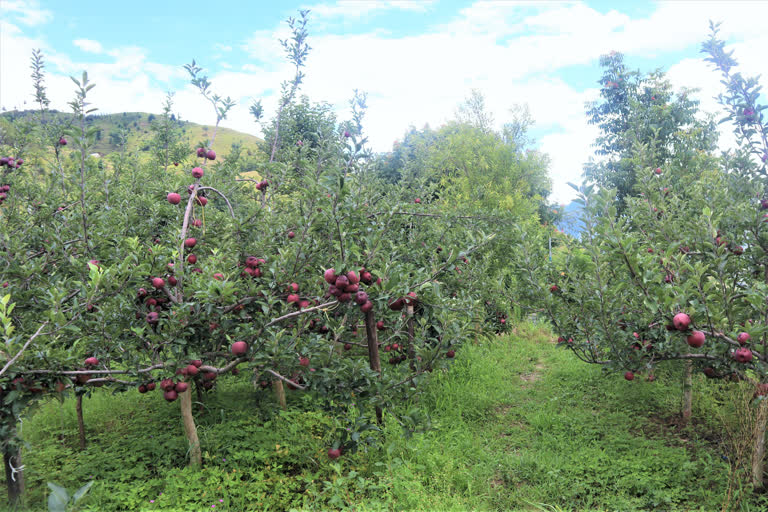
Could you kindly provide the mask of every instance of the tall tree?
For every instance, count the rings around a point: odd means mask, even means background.
[[[681,152],[711,151],[715,149],[717,138],[715,124],[710,120],[698,120],[698,101],[691,97],[691,90],[684,89],[676,93],[662,71],[658,70],[648,74],[627,69],[622,53],[612,52],[599,58],[603,73],[599,81],[601,88],[599,100],[587,104],[588,123],[599,126],[600,134],[594,144],[597,157],[585,165],[585,175],[601,187],[618,189],[616,198],[619,203],[619,212],[623,211],[626,197],[632,195],[636,182],[637,161],[631,156],[644,146],[652,146],[647,154],[653,154],[654,162],[645,163],[659,168]]]

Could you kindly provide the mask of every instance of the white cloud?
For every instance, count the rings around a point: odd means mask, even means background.
[[[437,0],[339,0],[332,4],[324,3],[306,7],[310,10],[313,17],[319,19],[321,23],[332,19],[341,18],[357,20],[365,16],[369,16],[377,11],[396,10],[418,12],[425,12],[435,4]]]
[[[77,39],[73,41],[73,44],[85,52],[98,54],[103,52],[103,48],[100,42],[94,40],[84,39]]]
[[[539,148],[550,155],[555,201],[567,201],[573,196],[565,181],[579,182],[583,164],[592,153],[596,128],[587,123],[583,104],[599,92],[591,86],[582,91],[558,77],[558,72],[573,66],[595,66],[600,55],[614,49],[633,57],[651,58],[677,51],[689,51],[706,39],[709,19],[724,20],[722,36],[732,42],[745,74],[768,76],[768,68],[763,56],[768,40],[763,34],[768,4],[752,2],[661,2],[647,18],[634,19],[613,9],[603,13],[580,2],[514,2],[480,1],[460,10],[452,20],[417,35],[397,37],[382,29],[365,33],[333,32],[334,23],[353,22],[379,12],[397,10],[418,13],[438,8],[434,2],[339,1],[312,6],[309,26],[311,47],[303,90],[314,101],[327,101],[335,106],[340,119],[348,118],[348,102],[355,88],[368,93],[367,130],[374,150],[389,150],[394,140],[400,139],[409,126],[437,126],[453,117],[454,109],[474,87],[484,93],[488,107],[501,125],[509,108],[515,103],[528,103],[535,123],[547,133],[538,139]],[[93,102],[104,112],[130,110],[159,111],[165,91],[188,79],[181,66],[152,62],[143,48],[121,47],[102,54],[98,63],[73,62],[67,55],[48,50],[51,91],[68,97],[53,99],[62,107],[73,91],[66,76],[87,69],[97,86],[93,91]],[[247,109],[255,98],[263,98],[267,118],[274,113],[281,83],[293,76],[278,40],[291,36],[284,22],[274,29],[257,30],[238,44],[215,44],[214,52],[230,52],[220,70],[209,74],[214,92],[239,102],[223,125],[258,135],[258,129]],[[31,48],[46,47],[44,40],[31,39],[19,27],[0,20],[0,104],[10,109],[31,97],[31,83],[26,73]],[[718,75],[700,59],[691,58],[671,66],[668,75],[675,86],[698,86],[703,110],[714,111],[719,107],[712,97],[722,90]],[[187,84],[175,96],[176,109],[184,119],[211,125],[215,118],[210,104]],[[236,62],[237,46],[253,59],[251,63]],[[38,4],[2,0],[2,7]]]
[[[31,26],[38,26],[50,22],[54,16],[49,10],[41,8],[37,0],[3,0],[0,4],[0,18],[10,17],[16,22]]]

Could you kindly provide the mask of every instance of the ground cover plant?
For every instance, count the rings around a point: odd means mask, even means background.
[[[25,425],[27,477],[30,504],[43,504],[48,479],[72,489],[91,479],[95,482],[78,510],[180,511],[185,510],[278,510],[719,510],[726,498],[733,451],[723,431],[722,417],[732,426],[738,408],[729,398],[750,391],[738,383],[722,382],[713,387],[704,376],[695,376],[695,404],[692,423],[682,425],[675,411],[685,375],[672,366],[659,369],[657,381],[632,380],[581,363],[556,345],[548,326],[521,324],[510,334],[464,348],[450,371],[434,375],[417,402],[400,403],[381,431],[371,433],[378,442],[333,461],[326,454],[339,419],[316,409],[307,394],[288,391],[288,410],[280,410],[268,390],[255,393],[250,385],[231,376],[223,378],[197,419],[203,447],[204,469],[198,472],[185,467],[187,445],[177,433],[179,418],[159,395],[114,395],[103,388],[86,401],[85,413],[90,442],[85,452],[78,449],[76,412],[72,401],[47,401]],[[759,510],[764,500],[745,489],[739,506],[744,510]]]

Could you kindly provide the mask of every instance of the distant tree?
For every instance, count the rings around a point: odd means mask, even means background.
[[[493,114],[487,111],[484,96],[478,89],[472,89],[470,96],[465,99],[457,108],[455,113],[456,119],[463,123],[466,123],[474,126],[485,133],[490,133],[493,129],[494,119]]]
[[[604,188],[616,188],[619,212],[623,211],[626,197],[632,195],[637,179],[635,174],[638,167],[632,156],[639,147],[652,145],[653,162],[642,162],[649,166],[660,167],[682,153],[694,154],[697,150],[710,151],[716,147],[717,135],[715,124],[710,120],[701,121],[697,118],[699,102],[690,97],[691,90],[684,89],[676,93],[662,71],[656,71],[649,74],[628,70],[620,53],[613,52],[600,58],[603,74],[599,82],[601,86],[600,99],[587,104],[588,123],[599,126],[600,134],[594,144],[598,160],[593,160],[585,165],[585,176]]]
[[[175,162],[181,161],[189,154],[189,149],[186,144],[182,141],[182,133],[178,122],[172,120],[173,94],[168,92],[164,103],[162,115],[158,118],[150,113],[151,120],[150,127],[152,135],[148,148],[152,151],[155,162],[167,172],[168,166]]]
[[[519,151],[523,151],[535,142],[529,135],[530,128],[534,123],[528,104],[523,104],[515,104],[509,110],[512,119],[504,124],[502,128],[502,137],[505,143],[515,145]]]
[[[336,130],[337,120],[331,105],[325,102],[317,103],[312,103],[307,96],[302,96],[299,100],[284,107],[280,122],[275,161],[283,161],[292,159],[292,154],[297,146],[305,150],[319,148],[323,140],[336,137]],[[270,155],[277,128],[275,119],[264,131],[264,140],[261,150]]]

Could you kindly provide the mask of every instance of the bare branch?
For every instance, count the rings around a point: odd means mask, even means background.
[[[0,371],[0,376],[2,376],[19,358],[32,342],[34,339],[40,335],[42,330],[48,323],[46,320],[37,330],[27,341],[15,356],[6,363],[4,367]]]

